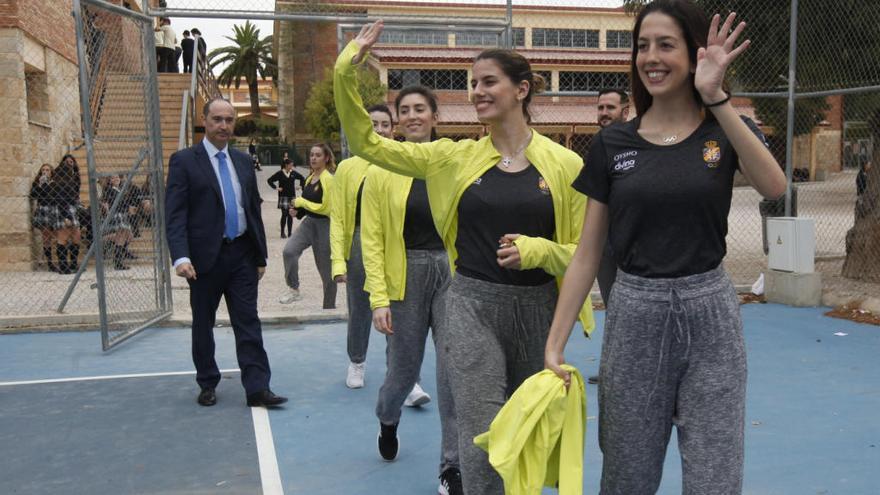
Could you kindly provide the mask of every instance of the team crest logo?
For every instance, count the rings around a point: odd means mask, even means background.
[[[720,162],[721,156],[721,151],[717,141],[709,140],[704,143],[703,154],[703,158],[708,168],[716,168]]]
[[[549,186],[543,177],[540,177],[538,183],[538,188],[542,194],[546,195],[550,195],[550,190]]]

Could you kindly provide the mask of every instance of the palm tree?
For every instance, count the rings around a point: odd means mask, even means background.
[[[235,37],[225,37],[235,44],[218,48],[211,51],[208,57],[210,69],[222,64],[228,64],[217,78],[218,84],[227,87],[234,85],[237,90],[240,86],[243,77],[248,85],[252,117],[259,117],[261,113],[259,104],[258,83],[258,77],[265,79],[270,76],[274,81],[277,75],[277,63],[272,57],[272,34],[260,39],[260,30],[248,20],[243,26],[237,25],[233,26]]]

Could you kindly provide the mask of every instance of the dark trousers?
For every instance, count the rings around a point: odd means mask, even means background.
[[[233,242],[222,246],[216,263],[210,272],[198,272],[196,280],[189,280],[191,305],[193,318],[192,333],[192,355],[196,370],[196,380],[201,388],[215,388],[221,377],[214,356],[215,347],[213,329],[221,296],[225,298],[235,337],[237,357],[243,385],[247,395],[268,389],[271,374],[267,355],[263,346],[260,321],[257,312],[258,281],[256,260],[257,254],[251,241],[246,235]]]
[[[169,73],[173,71],[175,58],[175,53],[173,48],[158,47],[157,51],[159,59],[158,62],[158,72],[163,73]]]
[[[192,61],[193,53],[191,52],[183,51],[182,57],[183,65],[183,71],[186,73],[192,73]]]

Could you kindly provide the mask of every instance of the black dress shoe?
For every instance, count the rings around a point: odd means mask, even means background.
[[[288,398],[276,395],[269,389],[266,390],[247,395],[247,405],[250,407],[275,407],[287,402]]]
[[[215,392],[214,388],[203,388],[198,397],[197,402],[202,406],[211,406],[215,405],[217,401]]]

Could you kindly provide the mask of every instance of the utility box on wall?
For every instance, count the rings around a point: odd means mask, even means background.
[[[772,270],[799,273],[814,273],[815,242],[815,223],[813,219],[797,217],[776,217],[767,219],[767,233],[769,248],[768,267]]]

